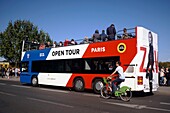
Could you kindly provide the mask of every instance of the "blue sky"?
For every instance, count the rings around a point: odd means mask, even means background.
[[[170,51],[169,47],[170,39],[169,35],[170,25],[170,0],[0,0],[0,32],[3,32],[7,26],[9,21],[13,22],[18,19],[22,19],[29,20],[40,29],[44,30],[44,31],[49,33],[50,37],[54,40],[58,42],[63,41],[67,38],[70,39],[74,38],[75,39],[82,39],[86,36],[91,36],[97,28],[101,32],[102,29],[106,29],[112,23],[114,23],[117,31],[123,29],[124,27],[131,28],[137,26],[142,26],[147,28],[155,32],[159,35],[159,61],[170,61]]]

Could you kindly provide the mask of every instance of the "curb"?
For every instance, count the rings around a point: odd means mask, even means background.
[[[20,77],[15,78],[17,77],[9,77],[9,79],[6,77],[2,78],[1,76],[0,79],[0,80],[11,81],[20,81]]]

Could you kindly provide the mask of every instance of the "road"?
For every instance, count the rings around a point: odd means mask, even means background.
[[[133,97],[130,102],[124,102],[120,100],[114,99],[116,98],[108,99],[102,99],[99,95],[88,92],[84,92],[82,93],[69,90],[70,89],[55,87],[49,87],[45,86],[41,87],[34,87],[27,85],[22,85],[17,81],[0,80],[0,113],[123,113],[121,112],[128,113],[148,113],[152,112],[157,113],[166,113],[170,112],[170,87],[160,87],[158,91],[152,96],[146,96],[142,97],[138,96]]]

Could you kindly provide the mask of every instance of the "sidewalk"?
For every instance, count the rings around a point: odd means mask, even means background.
[[[0,80],[4,80],[13,81],[20,81],[20,77],[17,77],[11,76],[10,75],[9,80],[6,76],[2,78],[0,75]]]

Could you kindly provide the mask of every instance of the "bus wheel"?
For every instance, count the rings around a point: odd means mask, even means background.
[[[101,88],[104,86],[102,79],[95,79],[95,81],[93,83],[93,89],[94,93],[98,93],[96,94],[100,93]]]
[[[32,86],[34,87],[38,86],[38,78],[35,76],[33,76],[32,79]]]
[[[84,80],[81,78],[76,78],[74,81],[74,85],[73,86],[76,92],[77,90],[79,92],[84,91],[85,83],[84,85]]]

